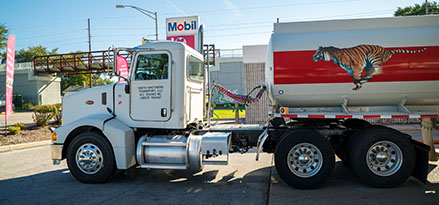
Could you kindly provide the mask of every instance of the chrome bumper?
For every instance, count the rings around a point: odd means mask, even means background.
[[[62,153],[63,145],[56,144],[52,144],[51,147],[51,154],[54,166],[55,165],[59,165],[62,159],[63,159],[62,157]]]

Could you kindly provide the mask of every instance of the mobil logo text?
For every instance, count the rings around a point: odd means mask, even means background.
[[[189,22],[185,21],[182,23],[172,22],[168,22],[168,32],[177,31],[184,31],[197,30],[197,21],[191,21]]]

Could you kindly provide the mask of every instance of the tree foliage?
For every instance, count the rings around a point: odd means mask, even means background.
[[[90,74],[72,74],[70,75],[65,75],[61,76],[61,90],[62,92],[66,89],[71,86],[90,86]],[[112,77],[105,74],[93,74],[92,77],[92,87],[96,86],[108,84],[112,84],[114,83],[110,78]],[[83,53],[83,51],[79,50],[75,51],[77,52],[69,52],[72,54],[72,55],[66,55],[66,57],[74,58],[73,57],[73,54],[76,53],[77,57],[82,55],[78,55],[78,53]]]
[[[21,49],[17,51],[16,52],[16,61],[17,63],[24,62],[33,62],[34,57],[37,56],[41,56],[48,55],[57,54],[58,48],[53,49],[50,51],[45,47],[41,46],[43,45],[39,45],[37,46],[31,46],[26,49]]]
[[[8,34],[8,30],[4,23],[2,24],[0,24],[0,51],[2,50],[6,47],[7,43]]]
[[[4,49],[5,49],[7,44],[8,30],[4,23],[2,24],[0,24],[0,63],[4,63],[4,61],[6,58],[6,53]]]
[[[416,4],[413,6],[403,7],[405,8],[398,7],[396,11],[394,12],[394,16],[401,16],[420,15],[425,15],[425,1],[422,5]],[[427,7],[428,5],[428,14],[438,14],[439,12],[439,5],[437,2],[433,1],[434,2],[428,2]]]
[[[88,74],[77,74],[75,75],[69,75],[61,76],[61,90],[63,91],[69,87],[70,86],[83,86],[84,84],[89,87],[90,83],[90,75]],[[92,86],[96,86],[115,83],[110,79],[105,77],[104,75],[100,74],[93,74],[92,77]]]

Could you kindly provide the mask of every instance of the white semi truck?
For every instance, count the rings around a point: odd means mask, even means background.
[[[216,127],[207,125],[203,120],[206,90],[206,72],[202,55],[184,44],[177,42],[155,42],[124,50],[133,54],[127,82],[97,87],[63,97],[63,125],[55,130],[51,147],[54,164],[58,164],[65,158],[72,175],[83,183],[101,183],[107,181],[116,170],[129,170],[137,167],[155,169],[181,169],[200,170],[205,165],[226,165],[231,147],[257,147],[257,155],[262,151],[274,153],[275,165],[281,178],[295,188],[316,188],[323,184],[332,172],[335,162],[335,154],[354,170],[357,175],[367,184],[374,187],[395,187],[412,175],[425,182],[427,173],[429,147],[396,130],[383,126],[371,125],[365,118],[437,118],[439,114],[439,16],[322,21],[314,22],[275,23],[267,53],[266,72],[266,81],[263,85],[271,102],[272,110],[267,116],[267,123],[263,126]]]

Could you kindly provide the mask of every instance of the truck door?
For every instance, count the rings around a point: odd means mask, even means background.
[[[135,57],[132,71],[130,89],[130,116],[133,120],[140,121],[166,121],[170,119],[171,115],[171,60],[171,54],[167,51],[155,51],[151,52],[140,52]]]

